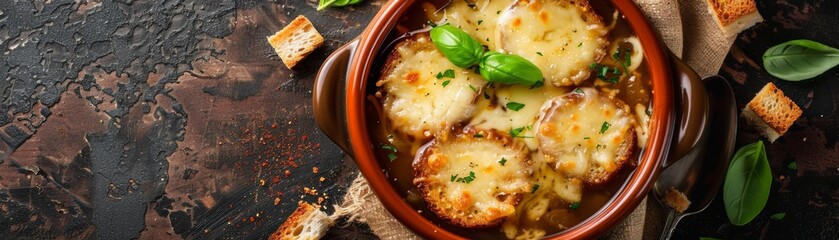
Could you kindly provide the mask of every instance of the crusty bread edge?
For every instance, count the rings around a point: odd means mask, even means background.
[[[285,233],[292,233],[295,229],[301,225],[314,214],[317,214],[319,210],[317,206],[304,202],[299,202],[298,207],[286,220],[273,234],[269,236],[269,240],[281,240],[293,239]],[[329,226],[319,226],[325,228]]]
[[[503,223],[506,217],[499,218],[492,221],[486,222],[468,221],[465,219],[460,219],[446,214],[445,208],[431,198],[432,191],[436,189],[428,184],[428,176],[436,174],[428,165],[428,158],[430,154],[436,147],[437,142],[440,138],[436,138],[424,149],[420,149],[417,154],[419,158],[413,165],[414,175],[413,184],[422,192],[421,196],[429,209],[439,217],[450,224],[465,228],[474,229],[488,228],[495,227]],[[512,138],[491,130],[485,132],[484,139],[493,139],[505,141],[515,141]],[[472,129],[468,129],[457,136],[446,136],[441,138],[450,139],[457,142],[457,138],[467,136],[473,136],[479,131]],[[508,197],[509,203],[514,206],[518,205],[522,198],[521,194],[513,194]],[[518,147],[526,147],[521,143],[512,143],[521,145]],[[528,159],[525,164],[532,164]]]
[[[772,143],[781,136],[781,133],[776,130],[769,125],[748,106],[746,106],[743,110],[741,115],[745,118],[750,125],[757,129],[760,134],[768,139]]]
[[[756,8],[748,9],[751,10],[747,14],[736,16],[734,21],[727,22],[719,16],[718,11],[714,6],[711,0],[707,0],[706,3],[708,12],[714,17],[715,23],[719,26],[725,36],[731,37],[735,36],[742,31],[747,29],[753,26],[757,23],[763,21],[762,17]]]
[[[290,69],[295,66],[312,51],[323,45],[324,39],[311,22],[304,15],[299,15],[285,27],[271,36],[267,37],[268,42],[274,49],[275,53],[279,56],[286,67]],[[313,31],[315,32],[315,36],[313,44],[305,46],[304,50],[302,51],[308,54],[301,54],[289,59],[282,58],[282,53],[280,48],[282,40],[286,39],[294,35],[296,32],[301,30],[304,26],[312,26]]]

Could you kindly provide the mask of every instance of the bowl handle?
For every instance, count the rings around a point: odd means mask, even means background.
[[[669,157],[665,161],[662,167],[666,167],[680,159],[686,155],[700,143],[701,137],[708,127],[709,109],[708,93],[701,79],[696,72],[671,53],[673,78],[678,83],[675,99],[678,102],[675,104],[678,123],[678,135],[671,146]]]
[[[318,71],[314,84],[313,91],[313,106],[316,123],[326,135],[349,155],[353,157],[348,131],[346,109],[345,101],[346,97],[346,83],[348,72],[348,65],[360,40],[356,39],[339,48],[328,57]]]

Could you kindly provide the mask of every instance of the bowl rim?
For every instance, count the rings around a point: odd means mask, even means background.
[[[669,152],[674,133],[675,120],[673,80],[671,76],[670,63],[662,44],[644,15],[634,2],[626,0],[610,0],[611,4],[622,13],[644,47],[644,57],[650,67],[653,97],[648,142],[634,171],[629,177],[625,186],[618,191],[607,204],[587,219],[573,227],[556,234],[546,236],[547,239],[569,238],[574,239],[587,239],[597,237],[618,223],[636,208],[647,195],[655,181]],[[365,105],[367,83],[376,56],[393,28],[403,15],[417,0],[393,0],[385,3],[359,38],[360,41],[350,60],[345,102],[349,138],[357,165],[373,191],[388,211],[399,221],[414,232],[426,238],[441,239],[465,239],[463,237],[439,227],[418,213],[392,186],[385,176],[374,152],[367,127]]]

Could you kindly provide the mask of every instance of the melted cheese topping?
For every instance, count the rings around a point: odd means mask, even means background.
[[[480,101],[475,115],[468,125],[483,129],[493,129],[502,132],[508,132],[512,129],[519,128],[523,128],[518,138],[522,138],[531,150],[537,150],[539,143],[534,137],[532,127],[538,118],[540,108],[543,103],[552,98],[564,94],[567,90],[560,88],[548,88],[544,87],[535,89],[526,86],[510,85],[494,85],[486,89],[487,93],[494,96],[495,101]],[[524,104],[524,107],[517,111],[506,108],[507,104],[512,102]]]
[[[398,44],[390,57],[386,72],[382,76],[381,80],[377,83],[386,94],[383,105],[386,115],[394,127],[403,133],[413,136],[418,139],[426,139],[448,127],[468,119],[474,114],[475,100],[486,83],[479,75],[470,70],[458,68],[439,53],[431,42],[427,34],[419,34]],[[444,77],[440,79],[436,77],[438,73],[443,73],[447,70],[454,70],[454,78]]]
[[[605,48],[608,43],[605,37],[608,31],[603,25],[599,17],[590,8],[587,1],[580,1],[576,4],[560,1],[550,1],[534,0],[529,2],[521,1],[502,13],[498,19],[499,51],[520,55],[532,62],[541,69],[548,82],[556,86],[570,86],[577,85],[588,78],[590,73],[589,65],[599,60],[605,53]]]
[[[498,18],[505,9],[509,8],[513,1],[490,0],[477,0],[475,1],[451,1],[441,14],[435,14],[436,11],[428,11],[430,20],[440,23],[448,23],[461,29],[468,33],[484,45],[488,46],[491,50],[495,50],[498,42],[496,35],[496,31]],[[472,5],[468,2],[474,2]]]
[[[574,178],[581,178],[588,183],[599,183],[603,181],[620,167],[625,159],[625,152],[634,146],[634,135],[631,135],[634,128],[635,122],[627,106],[612,96],[603,96],[597,90],[590,88],[582,88],[582,93],[574,92],[553,99],[545,104],[544,111],[538,126],[537,136],[541,144],[541,150],[548,155],[546,162],[553,164],[554,169],[567,176]],[[631,145],[627,146],[626,141],[630,141]]]
[[[438,207],[437,211],[444,211],[446,215],[461,218],[482,218],[474,221],[487,222],[492,222],[515,213],[515,205],[518,200],[513,198],[531,190],[530,176],[532,172],[528,158],[528,150],[519,142],[512,141],[508,138],[495,138],[491,136],[477,137],[471,132],[452,139],[439,138],[434,140],[431,146],[424,150],[421,157],[425,158],[425,166],[428,176],[415,179],[415,183],[420,182],[429,186],[436,186],[441,188],[442,196],[438,199],[425,199]],[[481,134],[489,135],[486,131]]]

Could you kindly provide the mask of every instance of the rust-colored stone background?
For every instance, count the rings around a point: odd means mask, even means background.
[[[384,1],[369,0],[356,6],[317,12],[315,0],[234,1],[168,0],[110,1],[92,0],[0,1],[0,208],[0,239],[119,239],[140,238],[263,239],[280,225],[301,200],[329,205],[337,203],[357,170],[354,165],[314,124],[311,101],[314,73],[328,54],[360,33]],[[804,114],[784,137],[767,148],[775,179],[767,208],[754,222],[742,227],[729,225],[719,198],[706,212],[686,218],[677,230],[675,239],[693,239],[700,236],[730,239],[839,239],[839,93],[839,67],[813,80],[793,83],[772,78],[762,68],[761,56],[767,47],[792,39],[809,38],[839,48],[839,2],[827,0],[757,1],[765,22],[739,35],[720,73],[732,82],[741,108],[765,82],[773,81],[804,109]],[[327,41],[293,71],[285,68],[264,39],[300,14],[308,16]],[[376,238],[362,225],[330,229],[328,238]],[[741,120],[737,146],[757,141],[756,132]],[[783,220],[769,220],[770,214],[786,212]],[[797,170],[786,167],[796,161]]]

